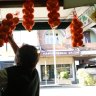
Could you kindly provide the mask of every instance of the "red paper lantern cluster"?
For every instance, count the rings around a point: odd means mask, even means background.
[[[34,17],[34,14],[33,16],[34,10],[34,5],[33,0],[27,0],[23,5],[23,10],[22,8],[23,15],[23,19],[22,24],[26,30],[31,31],[34,25],[34,19],[33,21]]]
[[[58,11],[59,11],[60,7],[59,4],[59,0],[53,0],[55,1],[49,0],[47,0],[46,4],[47,8],[48,12],[49,11],[48,15],[49,21],[48,19],[48,24],[49,24],[51,28],[55,28],[55,27],[59,26],[60,22],[60,18],[59,20],[60,15]]]
[[[74,15],[73,19],[70,25],[71,37],[72,42],[72,46],[75,47],[83,46],[83,40],[82,42],[83,36],[83,30],[82,26],[83,26],[82,22],[80,21],[76,15]]]
[[[0,26],[0,47],[2,47],[4,43],[7,43],[8,41],[8,35],[12,34],[12,32],[16,27],[16,26],[19,22],[19,18],[18,17],[14,17],[11,13],[8,13],[6,16],[6,18],[2,20],[2,22]]]

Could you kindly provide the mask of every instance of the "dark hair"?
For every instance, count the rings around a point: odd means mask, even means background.
[[[20,65],[24,67],[30,67],[34,68],[36,65],[39,59],[39,56],[38,51],[35,47],[31,45],[26,44],[24,45],[20,48],[19,48],[18,52],[18,56],[17,57],[19,60]]]

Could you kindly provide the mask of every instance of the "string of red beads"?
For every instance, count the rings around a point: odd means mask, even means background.
[[[70,25],[71,36],[72,46],[72,47],[76,47],[83,46],[83,40],[82,42],[83,36],[83,30],[82,26],[83,26],[82,22],[80,21],[76,15],[74,15],[73,19]]]
[[[22,8],[23,15],[23,19],[22,24],[27,31],[28,29],[29,33],[32,29],[34,25],[34,19],[33,21],[34,17],[34,14],[33,16],[34,10],[34,4],[33,0],[25,0],[27,1],[23,3],[23,10]]]
[[[60,25],[60,23],[61,23],[59,18],[60,16],[59,12],[58,12],[60,8],[59,4],[59,0],[53,0],[55,1],[49,0],[46,1],[46,6],[49,13],[48,14],[48,19],[49,17],[48,23],[52,29],[53,28],[54,28]]]
[[[13,31],[16,27],[16,26],[19,22],[19,18],[18,17],[14,17],[13,14],[9,13],[6,15],[6,18],[2,20],[2,22],[0,26],[0,46],[1,48],[4,44],[5,43],[9,42],[8,41],[8,35],[11,35]]]

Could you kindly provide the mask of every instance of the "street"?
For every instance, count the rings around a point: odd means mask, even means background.
[[[80,87],[76,86],[63,86],[59,87],[61,86],[55,87],[50,86],[52,87],[49,87],[45,88],[47,87],[41,88],[40,89],[40,96],[96,96],[96,86],[84,86]]]

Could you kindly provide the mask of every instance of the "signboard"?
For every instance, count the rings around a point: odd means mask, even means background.
[[[88,17],[85,13],[83,16],[82,14],[79,18],[82,23],[83,23],[83,27],[84,27],[92,23],[92,20],[89,18]]]
[[[63,0],[64,4],[63,5],[64,9],[72,8],[84,6],[94,6],[92,5],[96,4],[96,0]]]
[[[91,6],[88,10],[84,12],[85,13],[80,16],[79,17],[80,20],[83,24],[83,31],[85,31],[95,25],[96,25],[96,22],[94,18],[96,17],[94,15],[93,18],[91,18],[92,16],[91,15],[96,11],[96,7],[95,9],[96,6],[92,6],[92,8]]]
[[[71,55],[80,55],[80,52],[78,51],[56,51],[55,54],[56,52],[56,56]],[[45,52],[42,51],[40,54],[44,56],[52,56],[54,54],[53,51],[49,51]]]

